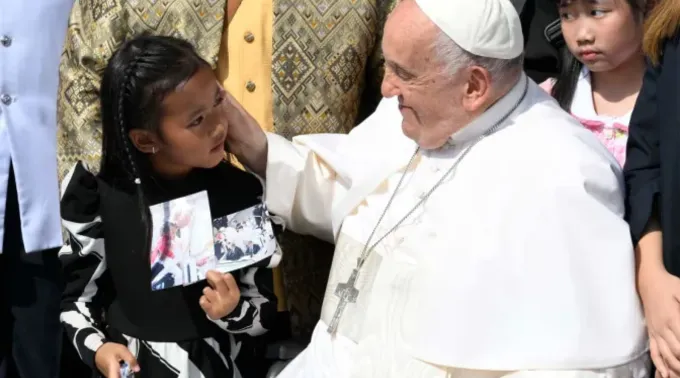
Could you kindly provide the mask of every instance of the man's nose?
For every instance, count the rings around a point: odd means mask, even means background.
[[[399,91],[398,87],[394,82],[394,80],[390,74],[386,72],[381,85],[381,93],[383,97],[388,98],[394,97],[399,95]]]

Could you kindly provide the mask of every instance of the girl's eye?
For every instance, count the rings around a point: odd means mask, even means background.
[[[561,12],[560,17],[564,20],[569,20],[573,18],[573,15],[571,13],[567,12]]]
[[[607,11],[603,10],[592,10],[591,13],[592,16],[597,17],[603,16],[603,15],[607,13]]]
[[[188,126],[190,127],[194,127],[200,125],[204,119],[204,116],[199,116],[199,117],[193,120]]]

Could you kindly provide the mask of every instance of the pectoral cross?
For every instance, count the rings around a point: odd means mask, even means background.
[[[327,333],[334,334],[339,324],[340,318],[348,302],[349,303],[355,303],[357,299],[359,292],[355,287],[358,274],[358,269],[354,269],[346,283],[341,283],[336,286],[335,295],[340,298],[340,301],[327,330]]]

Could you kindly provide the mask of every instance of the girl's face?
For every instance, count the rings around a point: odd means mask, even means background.
[[[642,20],[638,15],[634,14],[627,0],[562,0],[560,4],[561,26],[564,38],[571,53],[592,72],[601,72],[615,69],[635,55],[641,53],[642,33],[643,29]]]
[[[225,142],[228,129],[228,124],[225,115],[224,90],[218,83],[212,70],[205,66],[188,80],[176,88],[175,91],[166,96],[163,102],[163,109],[159,132],[153,132],[138,129],[130,131],[130,136],[137,149],[148,154],[155,172],[171,177],[184,175],[194,168],[213,168],[224,158]]]

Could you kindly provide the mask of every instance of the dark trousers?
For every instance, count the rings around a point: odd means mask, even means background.
[[[56,249],[26,253],[23,244],[15,179],[11,168],[8,186],[3,246],[0,256],[0,378],[58,378],[62,331],[59,319],[60,300],[62,291],[61,268]]]

